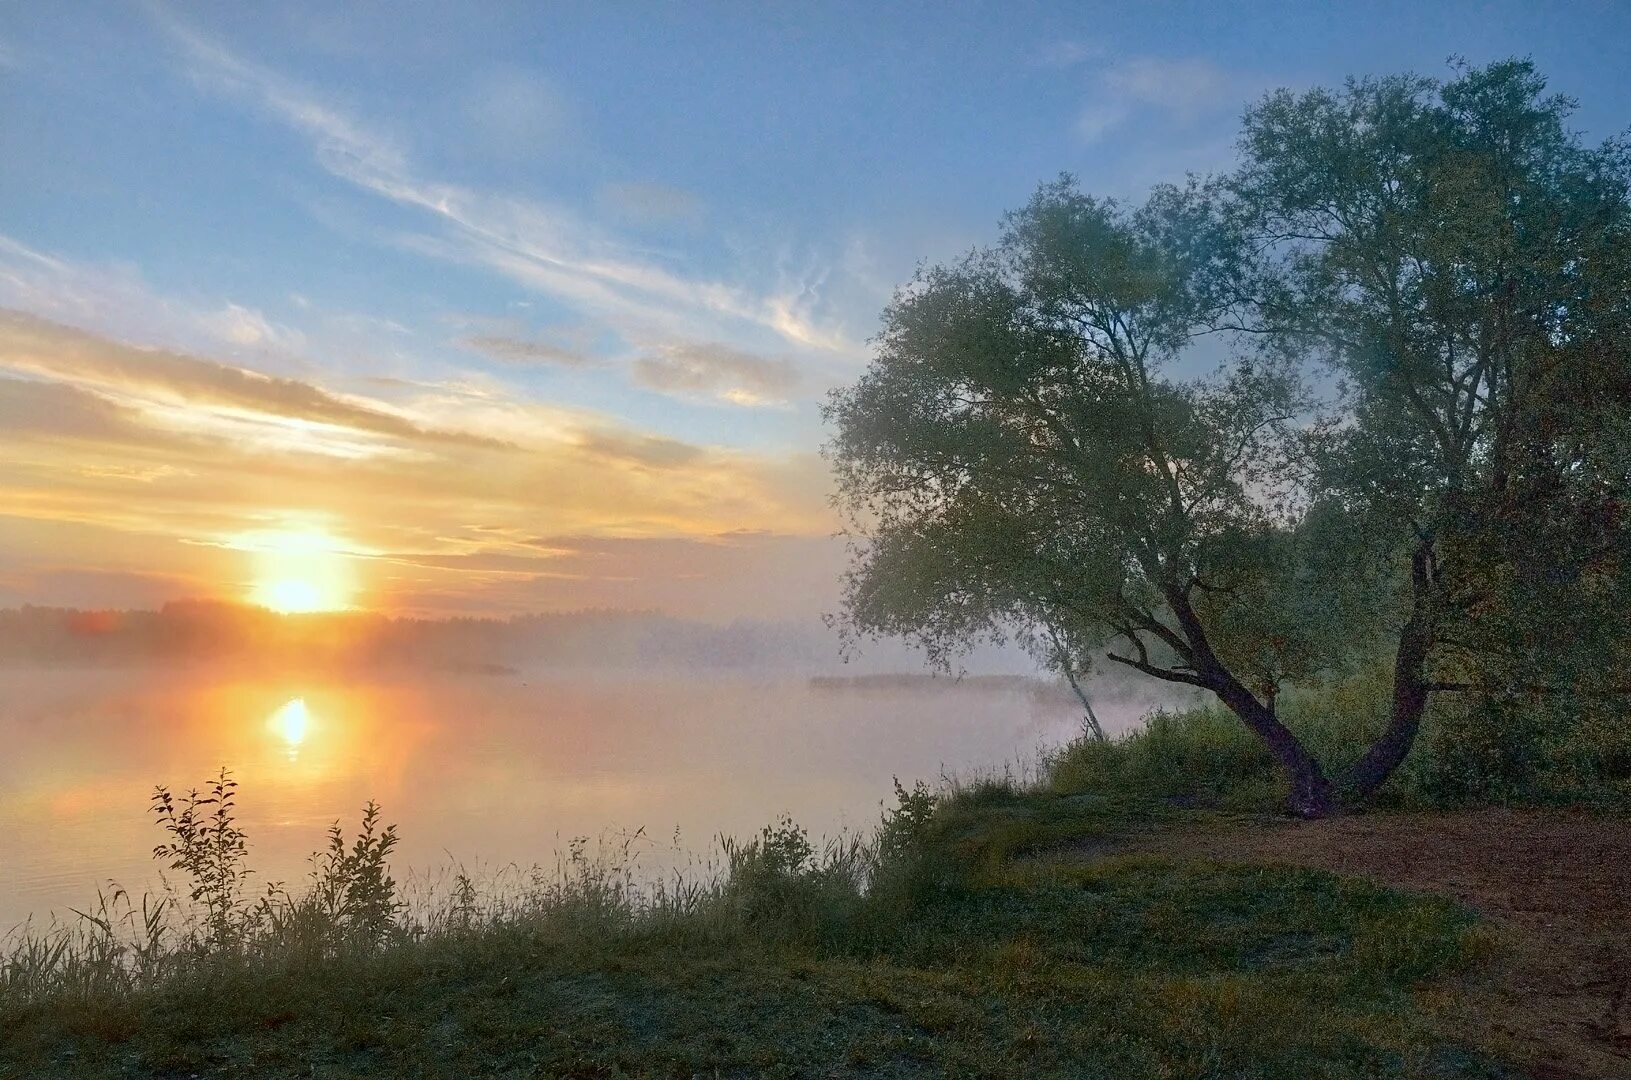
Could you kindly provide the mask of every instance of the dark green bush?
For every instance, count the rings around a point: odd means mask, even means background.
[[[1529,696],[1446,702],[1437,711],[1438,722],[1424,750],[1423,787],[1431,799],[1442,804],[1481,802],[1616,803],[1631,800],[1631,709],[1624,700],[1609,698],[1584,699],[1563,695]]]

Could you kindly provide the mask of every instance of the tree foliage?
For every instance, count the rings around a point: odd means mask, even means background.
[[[1566,128],[1571,102],[1548,96],[1530,64],[1514,61],[1462,72],[1448,83],[1403,77],[1350,82],[1342,92],[1274,93],[1245,114],[1239,169],[1224,178],[1159,188],[1137,209],[1081,193],[1068,177],[1042,187],[991,248],[919,274],[888,307],[869,371],[830,400],[831,457],[858,542],[845,602],[852,630],[914,637],[942,659],[979,637],[1018,634],[1049,643],[1042,656],[1082,668],[1095,652],[1151,676],[1213,691],[1264,741],[1287,772],[1295,811],[1322,815],[1337,806],[1338,790],[1275,713],[1280,689],[1392,652],[1395,699],[1375,746],[1337,787],[1367,798],[1405,756],[1431,693],[1452,689],[1544,691],[1606,673],[1605,655],[1559,645],[1593,629],[1608,650],[1624,628],[1631,327],[1631,158],[1618,142],[1590,148]]]

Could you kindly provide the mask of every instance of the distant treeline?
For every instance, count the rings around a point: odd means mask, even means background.
[[[814,689],[841,692],[870,692],[942,690],[948,691],[971,690],[1021,692],[1043,701],[1068,703],[1074,699],[1062,678],[1052,674],[991,674],[958,676],[947,673],[902,673],[893,672],[853,675],[814,675],[809,678],[809,685]],[[1117,673],[1110,673],[1113,677],[1095,688],[1113,697],[1125,690],[1125,679]]]
[[[113,666],[223,661],[258,666],[407,667],[495,674],[522,667],[619,668],[769,669],[811,671],[918,669],[922,661],[900,645],[884,643],[847,668],[841,661],[836,640],[821,623],[754,621],[713,624],[642,611],[590,610],[499,618],[418,619],[361,612],[279,615],[260,608],[213,601],[175,601],[157,610],[86,610],[32,606],[0,610],[0,664]],[[1015,658],[1008,657],[1002,667],[1015,671]]]

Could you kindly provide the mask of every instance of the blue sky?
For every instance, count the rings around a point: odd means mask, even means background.
[[[1070,170],[1092,191],[1135,198],[1152,183],[1228,165],[1239,110],[1267,89],[1335,84],[1350,73],[1446,73],[1445,59],[1531,55],[1559,90],[1581,99],[1578,127],[1601,138],[1631,123],[1631,4],[1001,4],[625,5],[13,4],[0,19],[0,302],[16,324],[0,342],[13,415],[29,417],[27,446],[0,453],[0,483],[13,509],[0,519],[0,602],[141,602],[243,576],[244,536],[281,528],[331,536],[391,605],[419,611],[611,603],[693,608],[708,588],[712,614],[752,610],[719,584],[737,555],[777,582],[782,564],[832,569],[801,543],[827,532],[817,406],[825,390],[860,371],[880,306],[920,260],[944,260],[992,236],[997,219],[1047,177]],[[124,345],[183,356],[160,381]],[[211,474],[223,453],[253,455],[256,479]],[[249,404],[232,371],[276,377]],[[50,427],[40,414],[117,413]],[[587,547],[630,545],[595,562]]]

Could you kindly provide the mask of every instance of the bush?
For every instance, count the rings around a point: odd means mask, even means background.
[[[1617,803],[1631,801],[1631,708],[1621,699],[1588,699],[1539,695],[1450,702],[1438,710],[1439,722],[1426,747],[1422,782],[1435,801],[1448,804],[1475,802]]]
[[[841,837],[828,841],[818,853],[805,830],[786,816],[763,828],[757,837],[744,842],[721,836],[720,841],[727,865],[719,903],[757,932],[780,938],[800,937],[827,929],[846,915],[860,899],[871,868],[873,850],[858,837]]]

